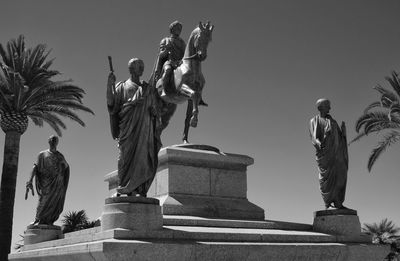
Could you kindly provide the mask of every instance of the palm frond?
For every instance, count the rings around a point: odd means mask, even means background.
[[[57,98],[55,99],[51,99],[45,100],[31,107],[30,106],[31,110],[35,110],[39,109],[44,106],[51,105],[58,106],[62,106],[68,109],[76,110],[80,110],[85,111],[89,113],[94,114],[94,112],[89,108],[85,106],[81,103],[77,101],[73,100],[61,99],[62,98]]]
[[[374,111],[366,114],[364,114],[357,119],[356,124],[356,132],[361,132],[359,131],[363,128],[363,132],[367,135],[372,132],[380,131],[381,130],[391,128],[399,128],[400,126],[400,119],[395,117],[396,118],[389,119],[389,118],[388,114],[380,111]]]
[[[367,135],[366,134],[365,132],[361,132],[357,134],[357,136],[352,139],[348,144],[349,145],[350,145],[355,142],[359,140],[363,137]]]
[[[35,111],[47,112],[51,112],[70,119],[73,121],[77,122],[79,124],[84,127],[86,125],[85,124],[76,113],[73,112],[67,108],[62,106],[52,105],[44,105],[40,107],[40,110],[34,110],[36,109],[30,110],[32,109],[27,110],[27,115],[31,115],[34,114]]]
[[[396,117],[399,122],[400,120],[399,121],[400,118],[400,105],[398,104],[392,104],[394,105],[390,106],[389,110],[388,117],[390,121],[396,121]]]
[[[394,70],[391,75],[391,77],[385,77],[385,78],[390,84],[400,98],[400,80],[397,73]]]
[[[379,142],[377,146],[373,149],[369,158],[367,167],[369,172],[371,171],[372,167],[378,158],[381,154],[383,152],[391,145],[396,142],[400,139],[400,132],[394,130],[389,133],[383,137],[383,140]]]
[[[366,114],[372,109],[378,107],[382,107],[382,106],[381,102],[373,102],[364,109],[364,114]]]
[[[379,85],[378,85],[373,88],[376,90],[380,93],[381,93],[381,99],[380,99],[382,106],[387,107],[388,107],[393,103],[399,103],[399,99],[397,95],[393,92]]]

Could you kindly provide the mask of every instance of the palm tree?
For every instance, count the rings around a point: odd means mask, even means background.
[[[394,91],[386,89],[379,85],[373,88],[380,93],[380,100],[372,103],[365,109],[363,115],[359,117],[356,123],[356,130],[358,134],[350,143],[354,142],[371,133],[376,133],[383,136],[382,140],[378,142],[377,146],[372,151],[369,157],[368,164],[368,171],[371,171],[372,167],[380,155],[391,145],[400,140],[400,80],[399,75],[393,71],[391,77],[387,77],[385,78],[390,84]]]
[[[58,135],[62,136],[61,129],[66,129],[66,126],[59,116],[66,117],[84,126],[85,124],[73,110],[82,110],[93,114],[92,110],[82,104],[82,100],[84,93],[83,89],[74,85],[69,81],[54,81],[53,77],[58,76],[60,72],[50,69],[53,60],[47,60],[50,51],[46,51],[46,45],[40,44],[32,48],[26,48],[24,38],[21,34],[17,39],[10,40],[4,48],[0,43],[0,55],[2,59],[0,74],[0,127],[5,133],[4,155],[0,193],[0,261],[6,260],[11,246],[12,224],[20,142],[21,135],[26,131],[28,124],[28,117],[36,125],[42,127],[44,122],[51,126]]]
[[[370,224],[364,223],[362,228],[363,232],[373,236],[373,243],[380,244],[391,244],[398,237],[397,233],[400,232],[400,228],[395,226],[395,224],[391,221],[386,218],[382,220],[381,220],[379,224],[375,223]]]
[[[85,210],[81,210],[79,211],[71,211],[64,215],[63,217],[62,224],[63,222],[62,229],[63,233],[67,233],[84,229],[95,227],[98,223],[95,221],[89,221],[89,219],[86,214]]]

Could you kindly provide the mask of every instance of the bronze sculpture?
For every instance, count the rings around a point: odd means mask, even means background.
[[[33,183],[33,179],[35,176],[35,184],[37,193],[39,197],[35,220],[34,220],[33,225],[37,224],[42,225],[52,225],[59,217],[63,210],[65,198],[69,180],[70,171],[69,166],[64,157],[57,149],[58,141],[59,141],[57,136],[51,136],[49,139],[49,143],[50,149],[40,152],[36,164],[35,164],[30,178],[26,185],[26,191],[25,198],[26,200],[30,189],[32,191],[32,195],[34,195]]]
[[[347,209],[343,205],[345,197],[347,179],[348,163],[348,158],[346,134],[346,129],[343,121],[340,128],[336,121],[331,116],[329,113],[330,107],[330,101],[326,99],[319,99],[316,104],[320,113],[310,120],[310,134],[312,143],[316,149],[316,160],[318,165],[320,189],[326,208],[333,207],[340,209]]]
[[[158,153],[161,147],[161,143],[158,129],[159,121],[156,104],[156,98],[154,89],[145,82],[140,80],[144,70],[144,62],[138,58],[134,58],[129,61],[128,66],[130,74],[130,78],[115,85],[116,78],[112,71],[109,75],[107,87],[107,102],[110,118],[110,124],[112,136],[118,143],[119,150],[118,167],[118,171],[119,185],[117,189],[117,196],[124,194],[130,196],[140,195],[146,197],[147,192],[154,178],[157,169],[158,161]]]
[[[214,27],[209,21],[205,24],[200,22],[197,28],[192,31],[185,49],[184,56],[182,59],[182,49],[184,42],[179,37],[182,27],[178,21],[171,24],[171,37],[161,40],[160,54],[157,59],[156,66],[150,81],[151,85],[155,84],[161,101],[159,106],[160,110],[162,129],[166,127],[175,110],[177,105],[186,101],[188,102],[183,140],[186,144],[188,141],[188,133],[189,127],[196,127],[198,122],[199,105],[207,106],[202,97],[202,90],[206,81],[201,71],[201,62],[205,60],[207,56],[207,49],[208,45],[211,40]],[[161,64],[165,64],[164,69],[160,77],[160,72]],[[165,59],[164,56],[168,56],[167,62],[162,63]]]

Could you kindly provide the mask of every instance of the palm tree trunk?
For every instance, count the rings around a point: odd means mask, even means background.
[[[16,185],[19,153],[21,134],[15,131],[6,132],[4,148],[4,154],[0,193],[0,261],[8,261],[8,253],[10,253],[11,246],[12,232],[13,219],[14,205]]]

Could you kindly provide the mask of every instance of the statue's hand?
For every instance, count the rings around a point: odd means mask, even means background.
[[[32,196],[34,196],[34,191],[32,181],[28,181],[26,184],[26,188],[25,199],[25,201],[28,197],[29,190],[31,190]]]
[[[109,87],[110,85],[114,85],[116,81],[116,78],[113,72],[110,72],[109,76],[108,77],[108,83]]]

